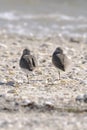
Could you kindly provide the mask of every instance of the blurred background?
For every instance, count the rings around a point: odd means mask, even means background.
[[[82,37],[87,36],[87,0],[0,0],[0,32],[3,33],[10,33],[22,35],[26,35],[31,37],[35,37],[39,38],[48,37],[55,35],[59,35],[61,34],[66,37]]]

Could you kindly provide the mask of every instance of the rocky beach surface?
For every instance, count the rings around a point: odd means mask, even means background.
[[[59,130],[87,130],[87,94],[86,96],[87,90],[87,44],[82,42],[84,40],[80,40],[70,39],[65,41],[60,37],[56,36],[43,38],[44,39],[38,39],[34,37],[21,36],[17,35],[4,34],[0,34],[0,91],[0,130],[24,130],[22,129],[31,130],[54,130],[52,129]],[[27,79],[26,75],[19,66],[19,61],[22,54],[23,49],[28,47],[36,57],[38,62],[38,66],[33,73],[30,73],[29,78],[30,83],[27,85]],[[70,58],[70,65],[69,69],[65,72],[61,72],[61,78],[62,79],[58,80],[58,73],[57,69],[53,66],[52,61],[52,55],[56,47],[61,47],[64,51],[66,55]]]

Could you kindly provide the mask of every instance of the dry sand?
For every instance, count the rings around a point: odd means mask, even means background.
[[[79,95],[85,94],[87,90],[87,45],[83,43],[79,42],[71,41],[62,42],[60,38],[56,36],[43,39],[39,39],[19,36],[14,35],[8,35],[0,35],[0,61],[1,59],[0,66],[0,130],[25,130],[23,129],[30,130],[87,130],[87,104],[83,102],[77,102],[75,98]],[[19,64],[19,60],[21,56],[22,52],[25,47],[28,47],[34,53],[37,58],[38,62],[38,66],[34,72],[30,74],[30,84],[27,84],[27,79],[25,73],[20,69]],[[64,73],[61,72],[61,78],[62,79],[58,80],[58,73],[56,68],[52,64],[52,54],[56,47],[61,46],[64,50],[64,51],[71,59],[71,64],[69,70]]]

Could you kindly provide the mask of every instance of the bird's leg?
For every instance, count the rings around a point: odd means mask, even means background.
[[[57,79],[60,80],[60,71],[58,71],[59,78]]]
[[[27,82],[29,85],[29,75],[27,73],[27,78],[28,82]]]

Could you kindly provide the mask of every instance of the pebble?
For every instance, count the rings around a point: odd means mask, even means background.
[[[54,105],[50,102],[46,102],[45,104],[44,102],[44,107],[48,110],[53,110],[54,109]]]
[[[27,107],[34,105],[34,102],[31,101],[27,99],[26,99],[22,101],[21,101],[20,105],[25,107],[29,106]]]
[[[0,123],[0,128],[3,128],[8,125],[8,121],[4,120],[1,120]]]
[[[87,102],[87,94],[85,94],[83,95],[84,101],[86,104]]]
[[[7,93],[16,93],[16,91],[12,89],[12,90],[7,91]]]
[[[13,66],[14,70],[16,67],[17,66]]]
[[[76,97],[76,101],[81,102],[87,103],[87,94],[83,94],[85,95],[79,95]]]
[[[5,84],[11,86],[14,86],[15,82],[14,84],[14,81],[9,81]]]
[[[76,97],[76,101],[81,102],[83,101],[83,95],[79,95]]]
[[[71,37],[70,40],[70,42],[73,42],[77,43],[81,42],[77,39]]]

